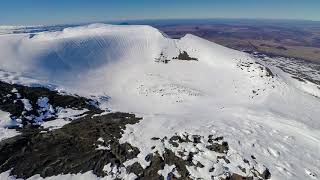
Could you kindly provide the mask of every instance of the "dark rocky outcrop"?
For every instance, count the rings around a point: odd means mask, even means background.
[[[188,53],[185,51],[181,52],[180,53],[178,56],[179,57],[174,57],[173,59],[181,60],[185,60],[190,61],[191,60],[198,61],[198,59],[193,57],[190,57]]]
[[[37,102],[40,98],[46,97],[49,101],[48,102],[54,110],[58,107],[65,108],[69,108],[81,110],[82,109],[87,109],[96,113],[103,112],[97,107],[97,103],[90,99],[78,96],[68,95],[63,95],[56,92],[43,87],[31,87],[14,84],[5,83],[0,81],[0,110],[11,113],[11,119],[21,119],[24,126],[30,124],[34,123],[34,119],[26,118],[29,116],[40,116],[40,108]],[[26,110],[22,101],[24,99],[28,101],[32,107],[31,110]],[[51,117],[50,115],[50,119],[43,119],[44,121],[53,119],[55,115],[54,111]],[[15,127],[9,127],[12,128],[17,128]]]
[[[10,171],[10,174],[18,178],[28,178],[38,174],[42,177],[48,177],[63,174],[76,174],[91,171],[99,177],[111,176],[114,179],[121,179],[124,174],[134,173],[138,179],[146,180],[153,179],[179,179],[184,180],[193,179],[192,175],[188,170],[190,167],[198,169],[207,168],[209,165],[199,161],[197,157],[204,151],[216,152],[217,163],[224,164],[234,164],[238,162],[232,162],[228,156],[229,148],[227,141],[224,141],[222,136],[216,137],[209,135],[206,139],[202,136],[189,134],[188,133],[176,134],[170,137],[165,136],[162,138],[156,137],[150,138],[154,143],[145,159],[146,162],[151,163],[144,169],[138,161],[128,165],[128,160],[134,160],[140,152],[140,150],[128,143],[120,143],[119,141],[127,125],[139,123],[142,118],[138,118],[133,114],[116,112],[102,115],[102,111],[93,100],[82,97],[67,95],[63,95],[45,88],[35,87],[28,87],[0,82],[0,110],[8,112],[12,114],[11,118],[21,118],[23,121],[23,127],[12,127],[21,132],[20,135],[0,141],[0,173]],[[27,119],[26,116],[31,114],[38,115],[40,106],[37,102],[42,97],[46,97],[53,108],[59,107],[79,109],[89,109],[77,119],[59,129],[52,130],[43,128],[42,126],[33,124],[31,119]],[[253,176],[262,179],[268,179],[272,176],[267,167],[263,172],[259,172],[254,168],[250,169],[246,166],[239,166],[238,166],[244,174],[251,172],[250,176],[246,177],[228,171],[224,174],[227,179],[252,179]],[[160,173],[166,166],[173,167],[167,178]],[[27,99],[32,107],[32,110],[27,111],[21,99]],[[198,150],[196,151],[190,151],[184,146],[187,144]],[[244,163],[249,164],[256,159],[252,157],[252,160],[243,159]],[[214,162],[210,167],[208,174],[214,171]],[[56,120],[55,115],[48,119],[44,121]],[[199,149],[196,147],[202,147],[205,149]]]
[[[113,113],[107,115],[81,118],[68,124],[57,130],[41,133],[39,128],[25,129],[22,134],[17,136],[0,142],[0,172],[4,172],[12,169],[11,174],[19,178],[27,178],[39,173],[41,177],[45,177],[62,174],[85,172],[90,171],[99,176],[106,176],[103,168],[106,164],[110,163],[119,167],[122,166],[122,163],[137,156],[139,150],[127,143],[121,144],[118,141],[121,137],[123,130],[127,124],[136,124],[140,119],[131,114],[123,113]],[[104,141],[97,141],[100,137]],[[98,148],[99,146],[104,148]]]
[[[199,160],[201,155],[205,150],[197,148],[203,146],[209,151],[217,153],[217,163],[226,165],[225,169],[226,169],[223,175],[212,176],[211,175],[212,179],[217,178],[217,179],[234,180],[242,179],[249,180],[253,180],[254,178],[263,179],[270,179],[271,175],[267,167],[263,172],[256,170],[256,168],[249,165],[254,161],[256,163],[255,159],[249,160],[243,158],[243,162],[248,166],[242,167],[238,164],[238,168],[242,171],[244,175],[241,175],[228,170],[227,165],[235,166],[237,162],[233,162],[229,160],[229,146],[227,142],[223,141],[223,137],[214,137],[213,135],[209,135],[207,139],[202,136],[197,135],[193,135],[186,133],[176,134],[169,138],[165,137],[159,140],[163,145],[159,147],[164,147],[164,151],[161,156],[158,151],[156,151],[148,155],[145,159],[151,164],[144,170],[138,171],[140,179],[164,179],[164,177],[158,174],[159,170],[162,170],[167,165],[175,168],[169,173],[169,178],[174,179],[192,179],[194,178],[187,169],[189,168],[202,169],[202,172],[205,172],[206,165],[202,164]],[[212,167],[210,168],[208,173],[211,174],[215,171],[214,164],[216,163],[212,163]],[[184,147],[193,147],[196,151],[192,150],[192,152]],[[154,137],[153,139],[155,142],[156,140]]]

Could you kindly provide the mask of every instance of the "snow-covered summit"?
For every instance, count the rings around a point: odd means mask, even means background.
[[[67,28],[62,31],[54,32],[45,32],[33,35],[26,34],[10,35],[5,35],[0,37],[1,59],[2,68],[10,71],[14,71],[18,68],[20,72],[37,75],[46,76],[56,76],[63,75],[68,72],[76,73],[84,73],[89,69],[103,66],[109,62],[114,62],[125,59],[128,57],[135,58],[147,58],[145,56],[154,57],[157,50],[158,41],[165,39],[160,32],[153,28],[147,26],[123,27],[108,25],[95,24],[87,26],[72,28]],[[68,76],[73,76],[69,73]]]
[[[133,112],[145,119],[139,123],[129,126],[121,141],[127,141],[141,150],[141,157],[145,157],[149,149],[153,146],[151,138],[169,136],[184,132],[203,135],[214,134],[227,138],[231,148],[246,157],[252,154],[270,169],[273,179],[305,179],[310,177],[305,172],[316,172],[319,176],[320,152],[320,122],[318,122],[320,101],[320,87],[310,82],[305,83],[292,80],[291,76],[275,67],[270,67],[245,53],[227,48],[192,35],[187,35],[180,39],[170,39],[158,30],[149,26],[122,26],[98,24],[68,28],[61,31],[30,34],[13,34],[0,36],[0,70],[1,80],[25,84],[29,82],[45,85],[50,84],[60,90],[85,96],[93,96],[108,95],[111,99],[104,105],[115,111]],[[195,172],[191,176],[201,178],[201,172]],[[139,162],[145,161],[138,158]]]
[[[83,38],[93,36],[119,34],[119,33],[125,36],[126,35],[144,35],[148,38],[147,36],[153,35],[154,36],[158,36],[161,34],[159,30],[150,26],[146,25],[130,25],[126,26],[124,25],[118,26],[120,25],[113,25],[97,23],[95,24],[91,24],[84,26],[72,27],[63,29],[62,31],[52,32],[46,32],[38,34],[36,37],[43,40],[52,39],[52,40],[59,39],[78,37]]]
[[[123,26],[100,24],[91,24],[91,25],[68,28],[61,31],[51,32],[43,32],[32,34],[22,34],[4,35],[0,36],[0,58],[1,68],[6,71],[18,72],[28,76],[57,81],[73,81],[76,79],[82,79],[90,73],[100,71],[111,71],[110,64],[125,63],[134,65],[151,63],[162,54],[169,60],[177,56],[181,51],[186,51],[192,56],[200,58],[203,63],[220,65],[228,63],[237,57],[245,57],[244,53],[238,52],[204,40],[192,35],[187,35],[180,40],[174,40],[167,37],[160,31],[150,26]],[[214,53],[214,57],[209,55]]]

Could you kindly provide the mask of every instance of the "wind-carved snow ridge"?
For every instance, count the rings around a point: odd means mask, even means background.
[[[2,69],[9,71],[17,71],[29,76],[41,75],[41,78],[47,78],[53,80],[81,79],[93,69],[98,69],[104,67],[110,63],[115,63],[129,58],[133,60],[140,58],[145,58],[145,55],[153,57],[157,46],[158,42],[165,39],[159,31],[153,28],[146,26],[132,26],[121,27],[109,25],[98,24],[94,24],[83,27],[67,28],[62,31],[37,33],[34,37],[30,38],[24,34],[20,35],[10,35],[1,37],[0,43],[1,51],[0,59],[2,65]],[[23,66],[18,67],[16,66],[24,62]],[[11,58],[11,62],[5,59]]]
[[[194,178],[204,176],[216,175],[220,177],[221,172],[232,172],[239,175],[256,174],[252,171],[252,166],[261,174],[261,169],[267,167],[273,179],[291,179],[296,180],[318,178],[320,174],[319,166],[320,162],[320,124],[318,120],[320,116],[320,99],[319,70],[317,65],[308,66],[302,62],[294,63],[288,59],[253,56],[246,53],[230,49],[189,34],[180,39],[170,39],[156,29],[149,26],[120,26],[100,24],[68,28],[60,31],[35,33],[31,36],[27,34],[0,35],[0,81],[33,86],[42,86],[96,100],[90,105],[108,108],[112,111],[131,112],[144,119],[137,123],[128,125],[118,142],[127,143],[140,149],[140,154],[126,165],[130,166],[137,162],[142,166],[134,170],[148,167],[149,163],[145,159],[154,145],[160,155],[164,152],[162,148],[166,147],[175,152],[180,147],[191,153],[190,143],[181,144],[175,148],[165,144],[168,140],[153,141],[152,137],[173,137],[177,131],[202,136],[204,141],[197,144],[207,146],[206,138],[210,135],[217,137],[223,136],[230,149],[225,156],[230,162],[229,164],[220,159],[213,172],[208,172],[207,160],[218,158],[216,153],[207,156],[208,150],[202,147],[196,147],[200,152],[194,156],[193,164],[202,163],[203,168],[191,166],[187,169]],[[28,103],[36,105],[38,99],[26,98],[20,90],[11,92],[12,88],[2,96],[11,103],[15,100],[20,109],[26,113],[35,111],[36,117],[50,115],[50,104],[55,107],[55,115],[70,113],[58,110],[50,100],[45,107],[32,106],[32,111]],[[164,166],[153,171],[153,175],[183,177],[183,173],[178,171],[178,165],[166,164]],[[123,166],[106,166],[106,172],[113,178],[117,177],[124,178]],[[17,116],[12,123],[20,125],[23,120]],[[95,118],[103,117],[108,111],[91,116]],[[108,145],[101,145],[102,150],[108,150]],[[54,130],[58,126],[46,124]],[[249,160],[250,166],[242,160]],[[254,160],[260,165],[254,167]],[[234,158],[231,156],[230,152],[235,152]],[[9,116],[14,117],[14,110]],[[90,177],[87,173],[83,177]],[[250,156],[254,154],[255,160]],[[45,110],[38,113],[39,109]]]

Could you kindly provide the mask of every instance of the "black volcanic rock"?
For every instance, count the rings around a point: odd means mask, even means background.
[[[45,177],[62,174],[85,172],[92,170],[95,175],[102,176],[106,175],[102,169],[106,164],[111,163],[111,165],[122,166],[122,163],[137,156],[139,150],[127,143],[120,144],[118,140],[125,129],[125,125],[138,123],[142,118],[136,118],[134,115],[125,113],[113,113],[107,115],[81,118],[64,126],[60,129],[44,133],[40,133],[38,129],[33,129],[26,130],[20,135],[0,142],[0,172],[4,172],[11,169],[11,174],[19,178],[27,178],[39,173],[41,177]],[[101,137],[104,142],[97,141]],[[106,148],[98,148],[99,146]]]
[[[24,126],[28,124],[34,123],[34,119],[26,118],[33,115],[35,117],[40,115],[38,110],[41,108],[37,103],[38,99],[46,97],[49,101],[48,102],[55,110],[57,107],[66,108],[70,108],[79,110],[86,109],[96,113],[103,112],[95,105],[93,100],[82,97],[70,95],[63,95],[56,92],[43,87],[31,87],[14,84],[5,83],[0,81],[0,110],[11,113],[11,119],[21,119]],[[23,99],[28,100],[31,106],[32,106],[32,110],[26,111],[23,103],[22,102]],[[42,119],[45,121],[51,119]],[[56,115],[53,113],[52,118]],[[10,128],[15,128],[14,126]]]
[[[181,52],[180,53],[178,56],[179,57],[175,57],[172,59],[185,60],[190,61],[191,60],[198,61],[198,59],[196,58],[190,57],[188,53],[185,51]]]

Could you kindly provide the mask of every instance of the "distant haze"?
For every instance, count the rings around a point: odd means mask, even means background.
[[[189,19],[228,18],[269,19],[288,19],[307,20],[320,21],[320,15],[319,10],[320,4],[320,0],[309,0],[305,1],[299,0],[270,0],[266,1],[256,0],[203,0],[199,1],[189,0],[163,0],[159,1],[145,0],[121,0],[123,1],[109,0],[105,1],[99,0],[56,0],[52,1],[42,0],[6,0],[0,2],[0,25],[16,25],[39,24],[55,24],[72,23],[122,20],[124,21],[136,19]]]

